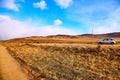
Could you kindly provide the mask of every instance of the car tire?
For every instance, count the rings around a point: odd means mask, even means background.
[[[100,42],[98,42],[98,44],[103,44]]]
[[[113,42],[111,42],[111,44],[116,44]]]

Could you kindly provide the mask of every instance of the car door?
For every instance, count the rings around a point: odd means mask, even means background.
[[[107,40],[105,39],[104,38],[103,43],[107,43]]]
[[[109,39],[104,39],[103,42],[105,43],[109,43]]]
[[[111,40],[110,39],[106,39],[106,43],[111,43]]]

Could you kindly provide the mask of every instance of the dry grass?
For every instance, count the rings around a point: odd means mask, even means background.
[[[0,72],[0,80],[4,80],[2,78],[1,71]]]
[[[10,42],[21,43],[78,43],[89,44],[93,43],[94,44],[95,43],[100,39],[102,38],[97,38],[91,37],[93,38],[85,37],[71,38],[61,38],[57,37],[59,38],[52,37],[54,38],[41,37],[37,37],[33,38],[29,37],[27,38],[22,38],[18,39],[20,38],[17,39],[13,39],[5,41],[5,42],[12,43]]]
[[[77,44],[96,44],[97,41],[106,37],[80,37],[72,38],[66,37],[68,38],[54,37],[28,37],[26,38],[18,38],[5,41],[7,43],[12,43],[10,42],[19,43],[65,43],[69,44],[67,43],[74,44],[72,43]],[[120,38],[115,38],[115,39],[117,42],[117,44],[120,44]]]
[[[25,68],[27,73],[28,73],[31,78],[31,80],[40,80],[41,78],[45,80],[119,80],[120,78],[120,47],[119,43],[116,45],[98,45],[95,43],[99,38],[96,39],[92,38],[85,38],[79,39],[81,38],[73,39],[58,39],[52,38],[47,39],[43,38],[39,39],[33,38],[32,39],[26,38],[28,39],[20,40],[13,40],[4,42],[1,44],[5,45],[13,57],[20,62],[21,66]],[[119,37],[117,40],[118,43],[120,41]],[[70,44],[72,43],[77,43],[75,44]]]

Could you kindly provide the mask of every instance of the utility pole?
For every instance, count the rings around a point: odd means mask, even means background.
[[[94,29],[92,27],[92,35],[94,38]]]
[[[93,38],[94,36],[94,34],[93,23],[91,23],[91,34]]]

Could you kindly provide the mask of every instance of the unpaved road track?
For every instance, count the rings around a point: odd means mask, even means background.
[[[27,75],[23,72],[20,66],[17,62],[8,52],[5,47],[4,47],[0,45],[0,77],[2,77],[2,80],[28,80],[28,79]]]

